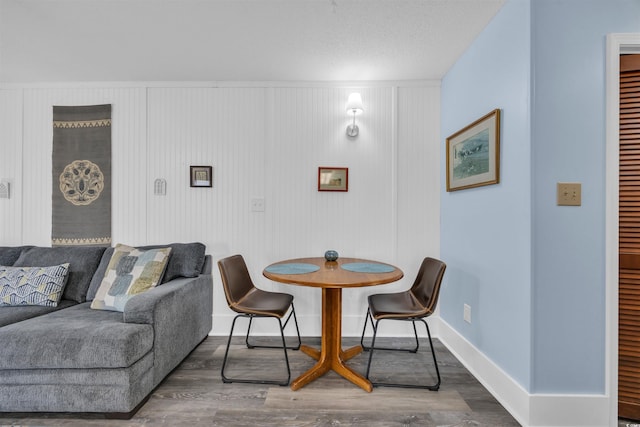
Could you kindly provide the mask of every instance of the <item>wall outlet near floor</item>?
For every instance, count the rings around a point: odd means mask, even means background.
[[[464,322],[471,323],[471,308],[468,304],[464,304],[463,315]]]

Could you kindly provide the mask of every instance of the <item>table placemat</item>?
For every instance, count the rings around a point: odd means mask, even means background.
[[[268,266],[265,271],[276,274],[304,274],[313,272],[318,271],[320,267],[316,265],[312,264],[304,263],[287,263],[283,264],[279,264]]]
[[[388,273],[394,271],[395,269],[394,267],[386,264],[357,262],[353,263],[342,264],[341,267],[347,271],[363,273]]]

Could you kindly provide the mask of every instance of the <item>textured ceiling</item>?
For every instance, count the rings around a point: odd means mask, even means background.
[[[86,81],[331,81],[440,79],[497,12],[506,0],[0,0],[0,83]]]

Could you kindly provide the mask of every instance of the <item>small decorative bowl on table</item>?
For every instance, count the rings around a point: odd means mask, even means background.
[[[324,255],[325,259],[328,261],[335,261],[338,259],[339,255],[337,251],[333,250],[327,250]]]

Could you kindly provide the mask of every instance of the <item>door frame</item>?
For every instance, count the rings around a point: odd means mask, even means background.
[[[606,166],[605,219],[606,224],[605,253],[606,316],[605,357],[606,370],[605,379],[605,392],[609,399],[610,411],[610,425],[617,425],[618,413],[618,315],[619,287],[618,283],[619,205],[619,106],[620,99],[619,86],[619,76],[620,72],[619,61],[620,55],[626,53],[640,53],[640,33],[619,33],[607,35],[606,68]]]

